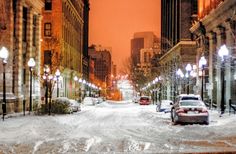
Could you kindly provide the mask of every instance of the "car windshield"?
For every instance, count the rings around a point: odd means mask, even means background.
[[[181,101],[180,104],[180,106],[204,106],[204,103],[200,101]]]

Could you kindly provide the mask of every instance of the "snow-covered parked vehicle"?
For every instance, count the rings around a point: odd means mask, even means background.
[[[76,101],[76,100],[71,99],[69,100],[70,102],[70,106],[72,111],[75,112],[81,111],[81,104]]]
[[[98,102],[97,98],[93,97],[85,97],[83,101],[81,102],[85,105],[89,105],[87,106],[91,105],[95,105],[99,103]]]
[[[209,124],[209,115],[208,110],[203,101],[199,100],[182,100],[180,101],[175,103],[172,108],[171,111],[171,119],[174,124],[181,123],[198,123]]]

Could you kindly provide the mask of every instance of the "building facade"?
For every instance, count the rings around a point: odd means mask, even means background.
[[[103,88],[105,88],[111,86],[111,71],[112,66],[111,53],[111,48],[107,48],[99,46],[94,46],[96,47],[89,47],[89,55],[94,61],[94,78],[98,81],[102,82],[102,86],[101,84],[94,83],[97,85]]]
[[[83,50],[83,45],[87,42],[83,42],[84,32],[84,0],[56,0],[58,1],[50,0],[45,0],[45,6],[43,11],[42,34],[42,67],[49,66],[51,71],[50,72],[51,74],[55,74],[56,70],[59,69],[61,73],[60,86],[60,95],[65,97],[74,98],[75,90],[76,82],[73,80],[75,76],[82,78]]]
[[[198,19],[190,29],[192,33],[193,33],[197,43],[197,52],[196,63],[198,64],[201,56],[204,56],[207,60],[207,65],[205,70],[204,81],[204,85],[203,89],[204,94],[204,98],[209,100],[210,104],[222,110],[229,110],[229,100],[236,100],[236,72],[235,68],[236,60],[235,41],[236,27],[236,17],[235,13],[236,7],[236,2],[231,0],[213,0],[209,1],[199,0]],[[230,53],[222,59],[218,54],[219,50],[222,45],[226,45]],[[201,80],[201,78],[198,79]]]
[[[177,89],[176,85],[177,83],[177,79],[176,72],[178,68],[182,69],[183,73],[185,71],[185,67],[189,62],[191,65],[195,65],[195,61],[196,54],[195,52],[196,44],[193,40],[192,33],[188,30],[191,28],[193,20],[197,17],[197,0],[161,0],[161,14],[162,18],[161,23],[161,55],[158,61],[158,65],[161,71],[160,75],[162,79],[165,84],[161,87],[162,99],[170,99],[174,100],[174,99],[177,94]],[[190,90],[191,94],[195,92],[191,86]],[[184,86],[188,85],[184,83],[181,88],[185,89]]]
[[[33,100],[34,104],[39,99],[40,95],[40,81],[37,77],[40,71],[41,41],[41,23],[42,15],[41,15],[44,4],[43,0],[37,0],[33,1],[29,0],[1,0],[0,4],[1,8],[0,26],[0,48],[4,46],[8,49],[9,53],[5,70],[6,74],[6,85],[7,113],[12,112],[17,112],[22,111],[23,104],[23,100],[26,100],[26,110],[30,109],[29,108],[30,73],[29,68],[27,64],[29,58],[34,58],[36,62],[36,65],[33,69],[34,74],[32,82],[34,88],[32,92]],[[3,81],[3,68],[0,64],[0,71],[1,76],[0,78],[2,84]],[[1,99],[3,98],[3,84],[0,85]]]
[[[88,44],[89,36],[88,38],[89,30],[89,15],[90,5],[89,0],[83,0],[84,4],[84,9],[83,18],[84,22],[83,26],[84,24],[83,33],[83,78],[87,80],[89,80],[89,63],[88,48]]]

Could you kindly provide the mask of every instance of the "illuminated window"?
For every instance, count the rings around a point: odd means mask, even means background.
[[[50,37],[51,35],[52,26],[51,23],[45,23],[44,26],[44,36]]]

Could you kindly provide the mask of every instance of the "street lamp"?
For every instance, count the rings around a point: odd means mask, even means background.
[[[35,65],[35,63],[34,58],[30,58],[27,64],[28,64],[30,72],[30,101],[29,106],[30,104],[29,109],[29,114],[32,110],[32,70]]]
[[[45,81],[45,114],[47,111],[48,97],[48,78],[50,70],[50,68],[49,67],[45,67],[44,69],[44,73],[43,78]]]
[[[0,51],[0,58],[2,59],[3,67],[3,101],[2,106],[3,116],[3,120],[4,122],[4,117],[6,114],[6,90],[5,75],[5,66],[7,63],[7,59],[9,55],[9,53],[7,49],[8,48],[2,47]]]
[[[189,79],[190,77],[189,76],[192,69],[191,63],[190,65],[189,62],[185,68],[187,72],[188,81],[187,86],[187,94],[189,94]]]
[[[204,85],[203,86],[204,82],[204,69],[207,63],[207,62],[204,56],[202,56],[199,61],[199,68],[203,69],[202,70],[202,77],[201,75],[202,79],[201,90],[201,96],[203,101],[204,99],[204,94],[203,96],[204,92],[204,87],[203,89]]]
[[[221,89],[222,87],[221,92],[221,114],[223,114],[225,109],[224,104],[225,97],[224,94],[224,89],[225,85],[224,80],[224,69],[225,65],[224,60],[229,53],[229,51],[226,46],[227,45],[222,45],[219,50],[218,53],[218,54],[221,58],[221,66],[222,64],[221,71],[221,82],[222,84]]]
[[[60,72],[58,68],[55,73],[57,81],[57,97],[59,97],[59,84]]]
[[[75,100],[76,98],[76,84],[78,80],[78,77],[76,76],[74,76],[75,86]]]
[[[178,80],[178,86],[177,90],[178,88],[177,92],[179,95],[179,89],[181,88],[180,77],[183,78],[184,76],[184,75],[180,68],[176,71],[176,72]]]

